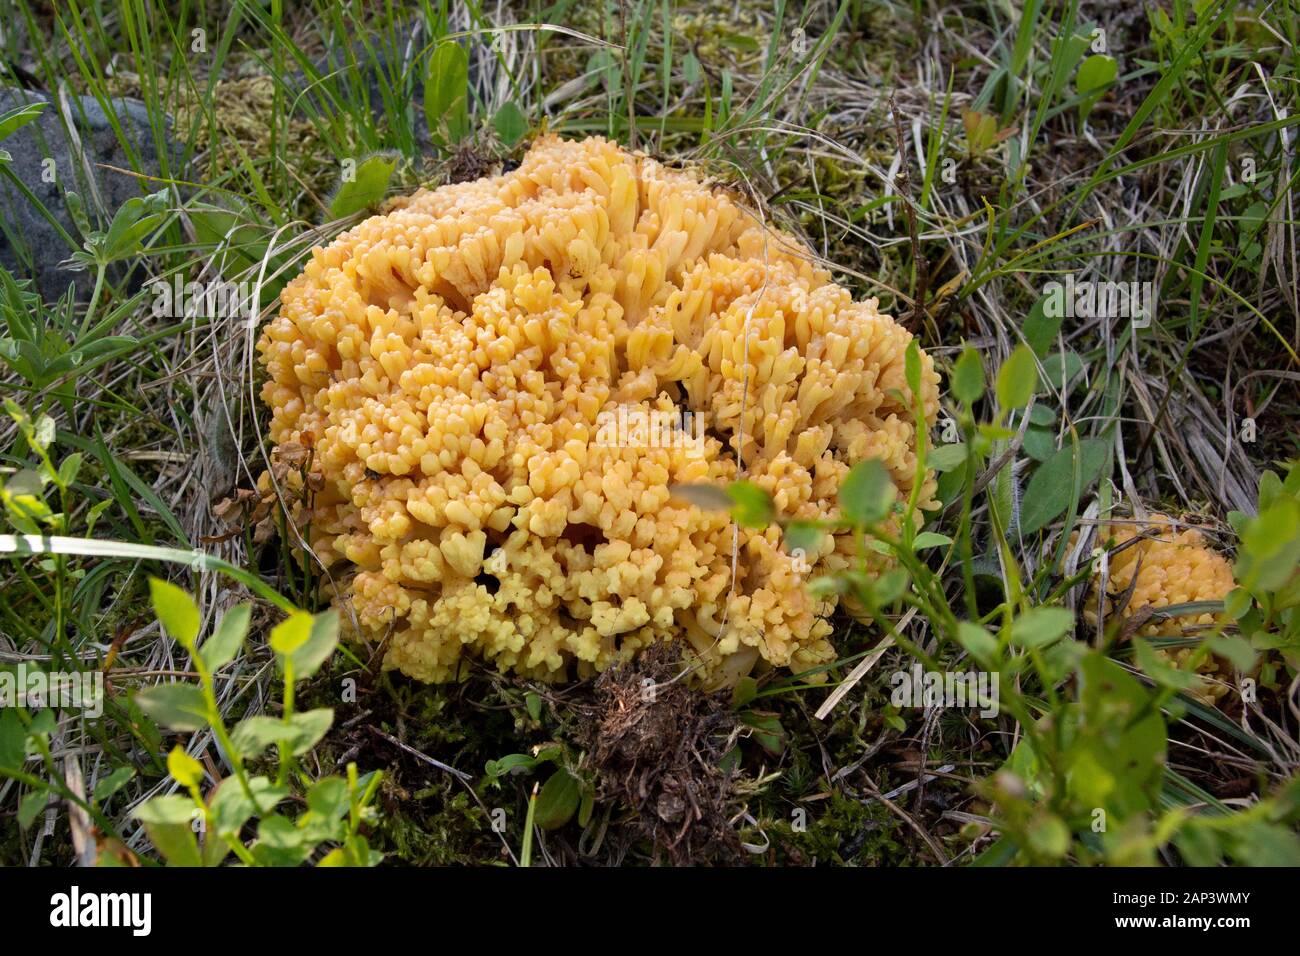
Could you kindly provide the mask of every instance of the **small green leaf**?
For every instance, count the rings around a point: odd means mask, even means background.
[[[0,711],[0,770],[15,770],[20,768],[26,758],[24,744],[27,733],[16,707],[2,707]]]
[[[1240,672],[1247,673],[1253,669],[1258,656],[1249,641],[1241,637],[1218,635],[1208,635],[1207,641],[1213,653],[1229,662]]]
[[[553,830],[562,827],[571,819],[578,808],[581,795],[581,787],[579,781],[567,770],[562,767],[557,769],[542,787],[538,795],[534,819],[535,823],[544,830]]]
[[[21,829],[27,829],[48,804],[49,798],[49,790],[41,789],[26,793],[19,801],[17,817],[17,821]]]
[[[958,643],[970,653],[975,660],[983,666],[990,666],[997,659],[998,642],[985,628],[971,621],[959,621],[956,636]]]
[[[772,759],[779,759],[786,748],[787,736],[777,714],[749,710],[743,712],[739,715],[742,722],[754,730],[753,739]]]
[[[928,453],[926,461],[927,466],[940,473],[949,472],[965,464],[967,453],[967,446],[963,443],[954,443],[936,446]]]
[[[1067,388],[1084,369],[1084,361],[1074,350],[1068,350],[1064,352],[1055,352],[1047,356],[1043,361],[1042,384],[1044,388],[1059,389],[1064,392]]]
[[[256,814],[269,812],[288,795],[288,787],[277,787],[265,776],[256,776],[249,781],[249,787],[258,804],[255,808],[237,779],[233,777],[227,778],[219,784],[210,802],[209,813],[213,830],[218,834],[237,834],[246,822]]]
[[[540,720],[542,711],[542,698],[536,692],[528,692],[525,696],[525,706],[530,719],[536,722]]]
[[[1103,54],[1095,54],[1086,58],[1080,66],[1076,75],[1075,84],[1077,92],[1086,98],[1080,105],[1081,120],[1086,118],[1107,87],[1115,81],[1118,71],[1118,63],[1114,58]]]
[[[1132,640],[1135,660],[1139,667],[1158,684],[1180,690],[1188,690],[1199,686],[1203,683],[1196,673],[1177,669],[1167,661],[1161,658],[1148,642],[1140,637],[1134,636]]]
[[[157,617],[171,637],[179,642],[188,650],[192,650],[200,625],[200,613],[190,595],[182,589],[166,581],[150,576],[149,581],[152,603]]]
[[[1011,627],[1011,640],[1016,645],[1025,648],[1039,648],[1044,647],[1058,640],[1073,628],[1075,621],[1073,614],[1067,609],[1058,607],[1036,607],[1015,618]]]
[[[497,112],[493,118],[493,127],[501,141],[508,148],[513,148],[528,131],[529,127],[527,120],[522,112],[514,102],[506,102]]]
[[[705,510],[721,510],[730,511],[735,502],[725,489],[716,485],[700,483],[672,484],[669,489],[672,497]]]
[[[531,755],[522,753],[513,753],[498,759],[486,761],[485,770],[487,776],[495,780],[507,775],[529,773],[538,766],[541,761]]]
[[[251,613],[251,604],[243,603],[231,608],[223,617],[217,629],[201,648],[200,655],[209,670],[215,671],[233,659],[241,647],[248,630]]]
[[[424,87],[424,109],[429,131],[441,142],[444,131],[452,146],[458,143],[468,134],[468,54],[455,40],[444,40],[431,52]]]
[[[340,777],[331,776],[322,778],[313,784],[307,795],[307,804],[311,811],[327,819],[335,819],[349,811],[349,796],[347,782]]]
[[[933,547],[949,545],[953,543],[953,539],[946,535],[935,532],[927,532],[917,535],[913,542],[913,548],[917,551]]]
[[[909,342],[905,352],[905,377],[912,395],[912,402],[919,401],[922,390],[922,366],[919,342],[914,336]]]
[[[982,397],[985,389],[985,379],[982,361],[978,351],[966,345],[955,364],[950,385],[953,395],[959,400],[968,405],[972,405]]]
[[[752,677],[746,676],[739,681],[733,689],[731,699],[731,706],[733,710],[738,710],[744,707],[755,698],[758,688],[757,681]]]
[[[167,757],[167,768],[170,776],[187,789],[198,786],[203,778],[203,767],[199,762],[187,754],[182,746],[176,745]]]
[[[340,620],[338,611],[331,609],[312,616],[308,639],[294,650],[291,656],[295,680],[302,680],[313,676],[334,652],[338,645]]]
[[[757,529],[765,528],[773,519],[775,513],[773,504],[769,495],[756,485],[748,481],[741,480],[730,483],[727,488],[727,494],[733,503],[731,510],[732,517],[741,527]]]
[[[141,690],[135,696],[135,701],[142,711],[163,726],[175,731],[192,732],[205,728],[208,723],[207,707],[202,692],[194,685],[179,683],[163,683]]]
[[[83,461],[82,453],[74,453],[67,456],[61,463],[58,470],[60,484],[66,487],[71,485],[79,474]]]
[[[313,624],[313,615],[306,611],[298,610],[293,612],[271,630],[269,645],[276,654],[287,657],[292,655],[307,643],[311,635]]]
[[[379,155],[374,155],[357,164],[352,179],[341,183],[338,192],[330,204],[330,218],[342,219],[363,211],[375,208],[383,201],[398,161]]]
[[[897,490],[885,465],[878,459],[866,459],[854,465],[847,474],[841,486],[838,497],[840,509],[844,516],[855,525],[862,526],[873,524],[887,517],[897,497]]]
[[[1025,340],[1040,359],[1044,358],[1056,339],[1063,321],[1063,312],[1055,317],[1047,315],[1046,309],[1047,295],[1039,298],[1031,308],[1025,319],[1022,329]]]
[[[1037,468],[1027,485],[1021,501],[1020,533],[1025,536],[1034,534],[1069,508],[1074,466],[1074,447],[1068,444]],[[1084,494],[1097,478],[1105,462],[1110,445],[1108,441],[1096,438],[1079,441],[1080,469],[1079,495]]]
[[[1039,462],[1044,462],[1050,459],[1058,450],[1057,440],[1055,430],[1031,425],[1026,428],[1022,445],[1024,452],[1031,458]]]
[[[1037,816],[1030,822],[1027,833],[1028,843],[1039,856],[1051,859],[1060,859],[1068,852],[1072,835],[1064,821],[1054,814],[1044,812]]]
[[[802,551],[806,556],[819,553],[822,543],[826,536],[825,530],[813,522],[801,521],[796,521],[788,523],[784,529],[784,540],[787,552]]]
[[[124,766],[115,769],[107,775],[96,782],[93,792],[93,798],[98,804],[106,801],[131,779],[135,772],[133,768]]]
[[[242,757],[258,757],[272,744],[286,743],[293,755],[300,755],[311,749],[324,735],[332,724],[333,712],[329,707],[293,714],[288,720],[261,715],[247,718],[235,726],[231,733],[232,744]]]
[[[1038,371],[1037,362],[1032,349],[1022,343],[1015,348],[999,371],[996,386],[996,392],[999,404],[1004,409],[1019,408],[1028,403],[1038,386]]]
[[[180,866],[202,866],[202,861],[192,824],[198,809],[189,798],[176,795],[154,797],[135,809],[132,816],[143,824],[148,835],[159,852],[170,864]]]
[[[334,711],[330,708],[319,708],[294,714],[284,722],[289,732],[285,739],[295,757],[310,751],[325,735],[333,723]]]

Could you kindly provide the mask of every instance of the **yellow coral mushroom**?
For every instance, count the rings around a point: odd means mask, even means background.
[[[574,142],[547,136],[512,173],[417,193],[314,251],[302,274],[284,289],[281,312],[259,338],[274,442],[313,444],[320,486],[308,513],[311,546],[343,584],[365,637],[390,637],[384,665],[430,682],[457,678],[467,655],[543,680],[591,674],[659,640],[676,640],[708,682],[734,680],[759,660],[798,672],[832,659],[829,599],[813,599],[802,585],[809,575],[846,566],[853,547],[849,535],[827,537],[820,554],[787,554],[777,529],[735,529],[726,513],[703,511],[670,496],[674,483],[725,483],[743,476],[771,493],[781,514],[796,520],[834,517],[836,490],[852,462],[881,458],[904,495],[914,481],[916,431],[903,357],[911,335],[868,300],[859,303],[810,262],[791,238],[764,227],[726,194],[600,138]],[[938,407],[938,376],[925,356],[921,399],[930,427]],[[930,503],[934,483],[928,475],[920,501]]]
[[[1235,586],[1230,564],[1222,555],[1208,547],[1200,532],[1190,527],[1178,532],[1174,522],[1166,515],[1153,514],[1144,525],[1133,524],[1117,525],[1112,529],[1116,550],[1109,562],[1107,607],[1109,612],[1117,598],[1132,592],[1127,601],[1127,613],[1135,613],[1144,608],[1160,609],[1188,603],[1222,601]],[[1201,613],[1153,620],[1138,631],[1139,636],[1172,637],[1191,636],[1215,624],[1215,614]],[[1176,667],[1184,668],[1194,648],[1190,646],[1157,653]],[[1222,682],[1205,683],[1197,696],[1215,701],[1228,690]],[[1197,668],[1202,674],[1212,677],[1219,673],[1220,663],[1211,655]],[[1120,547],[1144,532],[1151,535],[1127,547]]]

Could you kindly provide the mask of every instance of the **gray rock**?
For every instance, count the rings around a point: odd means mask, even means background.
[[[82,238],[66,203],[66,193],[77,192],[94,227],[102,229],[125,200],[162,188],[158,185],[115,170],[132,169],[154,177],[162,173],[147,106],[138,100],[123,98],[109,101],[119,126],[139,165],[132,159],[97,100],[90,96],[70,96],[68,100],[75,136],[67,132],[58,102],[39,92],[12,87],[0,88],[0,113],[34,102],[47,103],[40,117],[8,136],[0,146],[11,154],[10,170],[80,246]],[[58,298],[74,283],[79,298],[88,298],[94,277],[61,265],[73,251],[52,224],[7,177],[0,177],[0,264],[17,276],[34,278],[37,289],[46,300]],[[176,175],[184,151],[171,136],[169,120],[162,135],[171,175]]]

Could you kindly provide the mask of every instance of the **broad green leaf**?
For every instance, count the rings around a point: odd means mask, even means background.
[[[1037,468],[1027,485],[1021,501],[1020,520],[1020,533],[1025,536],[1035,533],[1066,511],[1069,506],[1074,466],[1074,446],[1068,444]],[[1103,439],[1084,439],[1078,443],[1081,463],[1079,494],[1084,494],[1098,476],[1105,462],[1110,443]]]
[[[251,604],[243,603],[230,609],[223,617],[215,632],[206,641],[200,651],[200,655],[207,667],[214,672],[234,658],[240,649],[248,630],[251,613]]]
[[[244,758],[258,757],[269,747],[283,739],[286,729],[280,719],[263,715],[257,715],[240,721],[231,732],[231,742],[237,753]]]
[[[189,594],[177,586],[156,577],[149,577],[149,584],[152,602],[156,615],[169,635],[188,650],[193,651],[200,624],[200,612]]]
[[[331,609],[312,616],[308,639],[291,653],[295,680],[302,680],[313,676],[330,657],[338,646],[340,617],[338,611]]]
[[[173,866],[202,866],[202,860],[192,824],[198,809],[190,799],[177,795],[155,797],[140,806],[131,815],[143,824],[148,836],[165,860]]]
[[[357,164],[352,179],[341,183],[338,192],[330,204],[330,218],[335,219],[346,218],[356,213],[375,208],[383,201],[398,160],[374,154]]]
[[[1246,523],[1241,535],[1241,543],[1234,573],[1241,586],[1253,592],[1280,590],[1294,574],[1300,561],[1300,503],[1289,497],[1281,497]]]
[[[266,865],[279,866],[299,865],[307,859],[315,848],[315,841],[312,835],[297,827],[287,818],[277,813],[260,820],[258,827],[258,842],[253,849],[254,857]]]
[[[822,543],[826,536],[826,531],[815,523],[803,521],[795,521],[789,523],[784,529],[784,540],[786,548],[790,553],[800,549],[807,556],[819,553]]]
[[[974,349],[966,345],[955,364],[950,385],[953,395],[965,404],[973,404],[983,396],[985,388],[985,379],[983,365],[980,354]]]
[[[970,621],[959,621],[956,636],[959,643],[983,666],[990,666],[997,660],[998,641],[982,626]]]
[[[453,40],[444,40],[431,52],[424,87],[424,106],[426,121],[431,134],[441,141],[440,131],[445,130],[452,146],[458,143],[468,134],[468,57],[465,49]]]
[[[294,756],[298,756],[310,751],[325,735],[333,723],[334,711],[330,708],[319,708],[294,714],[284,722],[289,732],[285,738]]]
[[[27,793],[19,800],[17,816],[17,821],[20,829],[26,830],[46,807],[49,801],[49,790],[41,789]]]
[[[1132,640],[1135,660],[1141,670],[1158,684],[1178,690],[1188,690],[1201,686],[1203,682],[1195,672],[1181,670],[1174,667],[1166,660],[1161,658],[1148,642],[1140,637],[1134,636]]]
[[[700,483],[672,484],[669,490],[673,498],[693,505],[704,510],[723,510],[730,511],[735,502],[726,489],[716,485]]]
[[[926,462],[927,466],[937,472],[944,473],[951,471],[965,464],[967,453],[967,446],[963,443],[952,443],[937,446],[931,449],[927,455]]]
[[[878,459],[866,459],[854,465],[843,480],[838,497],[839,506],[844,517],[858,526],[873,524],[887,517],[897,496],[897,490],[884,464]]]
[[[198,786],[203,778],[203,766],[196,760],[187,754],[182,746],[176,745],[168,755],[167,760],[167,768],[170,776],[187,789]]]
[[[537,798],[534,822],[544,830],[553,830],[562,827],[569,821],[577,810],[581,795],[581,784],[567,769],[562,767],[557,769],[541,788]]]
[[[1063,314],[1054,317],[1047,315],[1045,307],[1047,299],[1045,294],[1035,302],[1026,317],[1022,327],[1024,338],[1040,359],[1044,358],[1056,340],[1063,320]]]
[[[1026,345],[1020,344],[1013,351],[1001,368],[997,377],[996,390],[999,405],[1006,410],[1022,407],[1029,402],[1038,386],[1038,367],[1033,350]]]
[[[787,736],[778,716],[772,713],[747,710],[739,715],[743,723],[754,730],[753,739],[772,759],[779,759],[785,751]]]
[[[1080,107],[1080,117],[1086,119],[1092,108],[1108,86],[1115,81],[1118,71],[1118,64],[1114,58],[1104,54],[1095,54],[1086,58],[1080,66],[1076,75],[1075,84],[1077,92],[1085,98]]]
[[[350,804],[347,782],[340,777],[330,776],[321,779],[313,784],[307,795],[307,804],[311,811],[327,818],[337,818],[348,812]]]
[[[27,731],[20,718],[16,707],[2,707],[0,711],[0,770],[17,770],[25,761],[25,750],[24,743],[27,735]]]
[[[1029,457],[1039,462],[1044,462],[1050,459],[1058,450],[1058,446],[1055,429],[1035,426],[1031,425],[1025,429],[1022,448]]]
[[[322,708],[294,714],[287,720],[262,715],[247,718],[236,725],[231,734],[232,744],[242,757],[257,757],[273,744],[285,743],[294,756],[308,752],[325,734],[333,722],[333,709]]]
[[[501,141],[508,148],[513,148],[528,131],[529,127],[527,119],[517,105],[512,101],[504,104],[497,112],[493,118],[493,127]]]
[[[1043,388],[1059,389],[1064,391],[1084,369],[1083,359],[1073,350],[1068,350],[1064,352],[1055,352],[1047,356],[1043,361],[1042,384]]]
[[[514,753],[495,760],[488,760],[485,765],[485,771],[488,776],[495,779],[511,774],[518,774],[530,772],[541,762],[538,758],[528,754],[520,753]]]
[[[918,401],[922,390],[922,365],[919,341],[914,336],[909,342],[905,352],[905,377],[912,395],[912,402]]]
[[[1117,822],[1147,811],[1153,806],[1165,774],[1167,736],[1164,721],[1158,709],[1153,707],[1149,693],[1136,678],[1095,650],[1081,661],[1080,725],[1069,751],[1069,790],[1086,806],[1105,808]]]
[[[118,767],[96,782],[93,792],[93,798],[98,804],[106,801],[131,779],[135,772],[133,768],[124,766]]]
[[[174,731],[189,732],[203,729],[208,723],[207,707],[203,695],[197,686],[181,683],[164,683],[145,688],[135,695],[135,702],[143,711],[161,725]]]
[[[300,610],[292,613],[272,629],[269,640],[269,645],[276,654],[284,656],[291,656],[308,642],[314,624],[313,615],[309,612]]]
[[[773,519],[775,513],[773,503],[769,495],[756,485],[748,481],[740,480],[729,484],[726,491],[733,504],[730,510],[733,518],[741,527],[757,529],[765,528]]]
[[[1058,607],[1037,607],[1031,609],[1013,620],[1011,627],[1011,640],[1015,645],[1026,648],[1039,648],[1044,647],[1058,640],[1073,628],[1075,621],[1073,614],[1067,609]]]
[[[754,699],[758,690],[757,682],[753,677],[747,676],[741,679],[733,689],[731,697],[731,706],[733,710],[738,710],[744,707]]]
[[[1244,638],[1222,635],[1208,635],[1207,640],[1213,653],[1229,662],[1239,671],[1243,673],[1249,673],[1254,667],[1258,656],[1249,641]]]
[[[250,778],[249,787],[257,804],[256,808],[236,778],[227,778],[221,782],[211,800],[209,810],[212,828],[218,834],[237,834],[244,824],[255,815],[268,812],[289,795],[287,787],[278,787],[264,776]]]

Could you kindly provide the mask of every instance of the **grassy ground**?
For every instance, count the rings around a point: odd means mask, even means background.
[[[282,539],[276,511],[252,490],[270,464],[250,331],[240,319],[155,318],[144,277],[253,278],[263,319],[307,252],[365,214],[338,188],[348,161],[393,160],[388,195],[480,175],[516,159],[539,131],[606,135],[729,184],[761,217],[795,231],[856,296],[878,296],[949,375],[967,347],[993,380],[1023,342],[1042,369],[1032,418],[1016,417],[1001,388],[945,397],[945,422],[982,453],[944,474],[949,509],[930,527],[969,549],[912,570],[926,601],[891,600],[839,622],[839,661],[821,688],[779,679],[715,698],[676,689],[644,714],[627,690],[672,664],[654,659],[596,681],[552,688],[480,671],[458,686],[417,685],[343,652],[298,688],[296,708],[334,707],[331,731],[287,772],[278,760],[249,761],[297,794],[349,765],[386,771],[355,830],[392,863],[705,863],[900,865],[1030,862],[1264,863],[1298,858],[1295,566],[1294,480],[1261,502],[1261,475],[1295,458],[1300,376],[1295,192],[1300,63],[1296,4],[887,3],[514,3],[497,5],[78,2],[53,6],[3,0],[0,14],[30,37],[8,51],[10,80],[36,90],[138,98],[184,147],[181,164],[160,147],[141,194],[165,190],[164,208],[115,263],[91,257],[95,301],[42,301],[7,282],[0,335],[38,329],[42,369],[9,361],[0,388],[32,420],[53,419],[52,465],[79,454],[79,471],[44,483],[48,533],[171,550],[19,558],[0,566],[0,663],[69,664],[106,671],[111,691],[104,721],[24,712],[1,726],[32,754],[0,774],[0,862],[68,865],[90,832],[104,856],[153,858],[158,840],[131,816],[146,799],[179,789],[166,755],[178,741],[212,780],[232,773],[212,730],[167,734],[129,700],[132,691],[197,669],[148,610],[150,573],[194,591],[204,630],[240,599],[254,598],[249,644],[208,682],[225,722],[278,709],[284,688],[267,634],[281,616],[265,595],[221,572],[193,573],[176,562],[198,547],[311,611],[321,610],[316,569]],[[1259,687],[1206,707],[1122,640],[1088,617],[1087,551],[1069,546],[1111,516],[1176,515],[1239,560],[1244,607],[1210,635]],[[1000,633],[1048,602],[1075,615],[1068,644],[1103,648],[1136,689],[1113,727],[1079,689],[1086,664],[1001,644],[1002,671],[1022,692],[1023,710],[987,720],[966,709],[894,707],[887,677],[920,656],[956,669],[980,652],[956,639],[951,609]],[[1153,321],[1045,315],[1047,283],[1075,279],[1153,284]],[[448,36],[468,50],[466,123],[425,120],[427,65]],[[42,459],[30,429],[9,418],[0,425],[0,475],[9,487]],[[1098,734],[1097,760],[1114,771],[1110,794],[1078,793],[1077,735]],[[557,827],[529,827],[572,779],[578,818]],[[1131,739],[1134,725],[1155,713],[1160,747]],[[1154,768],[1154,785],[1119,801],[1113,795]],[[116,214],[87,199],[90,235]],[[1238,519],[1266,510],[1268,532]],[[1098,832],[1090,807],[1119,822]],[[1261,563],[1286,573],[1249,577]]]

